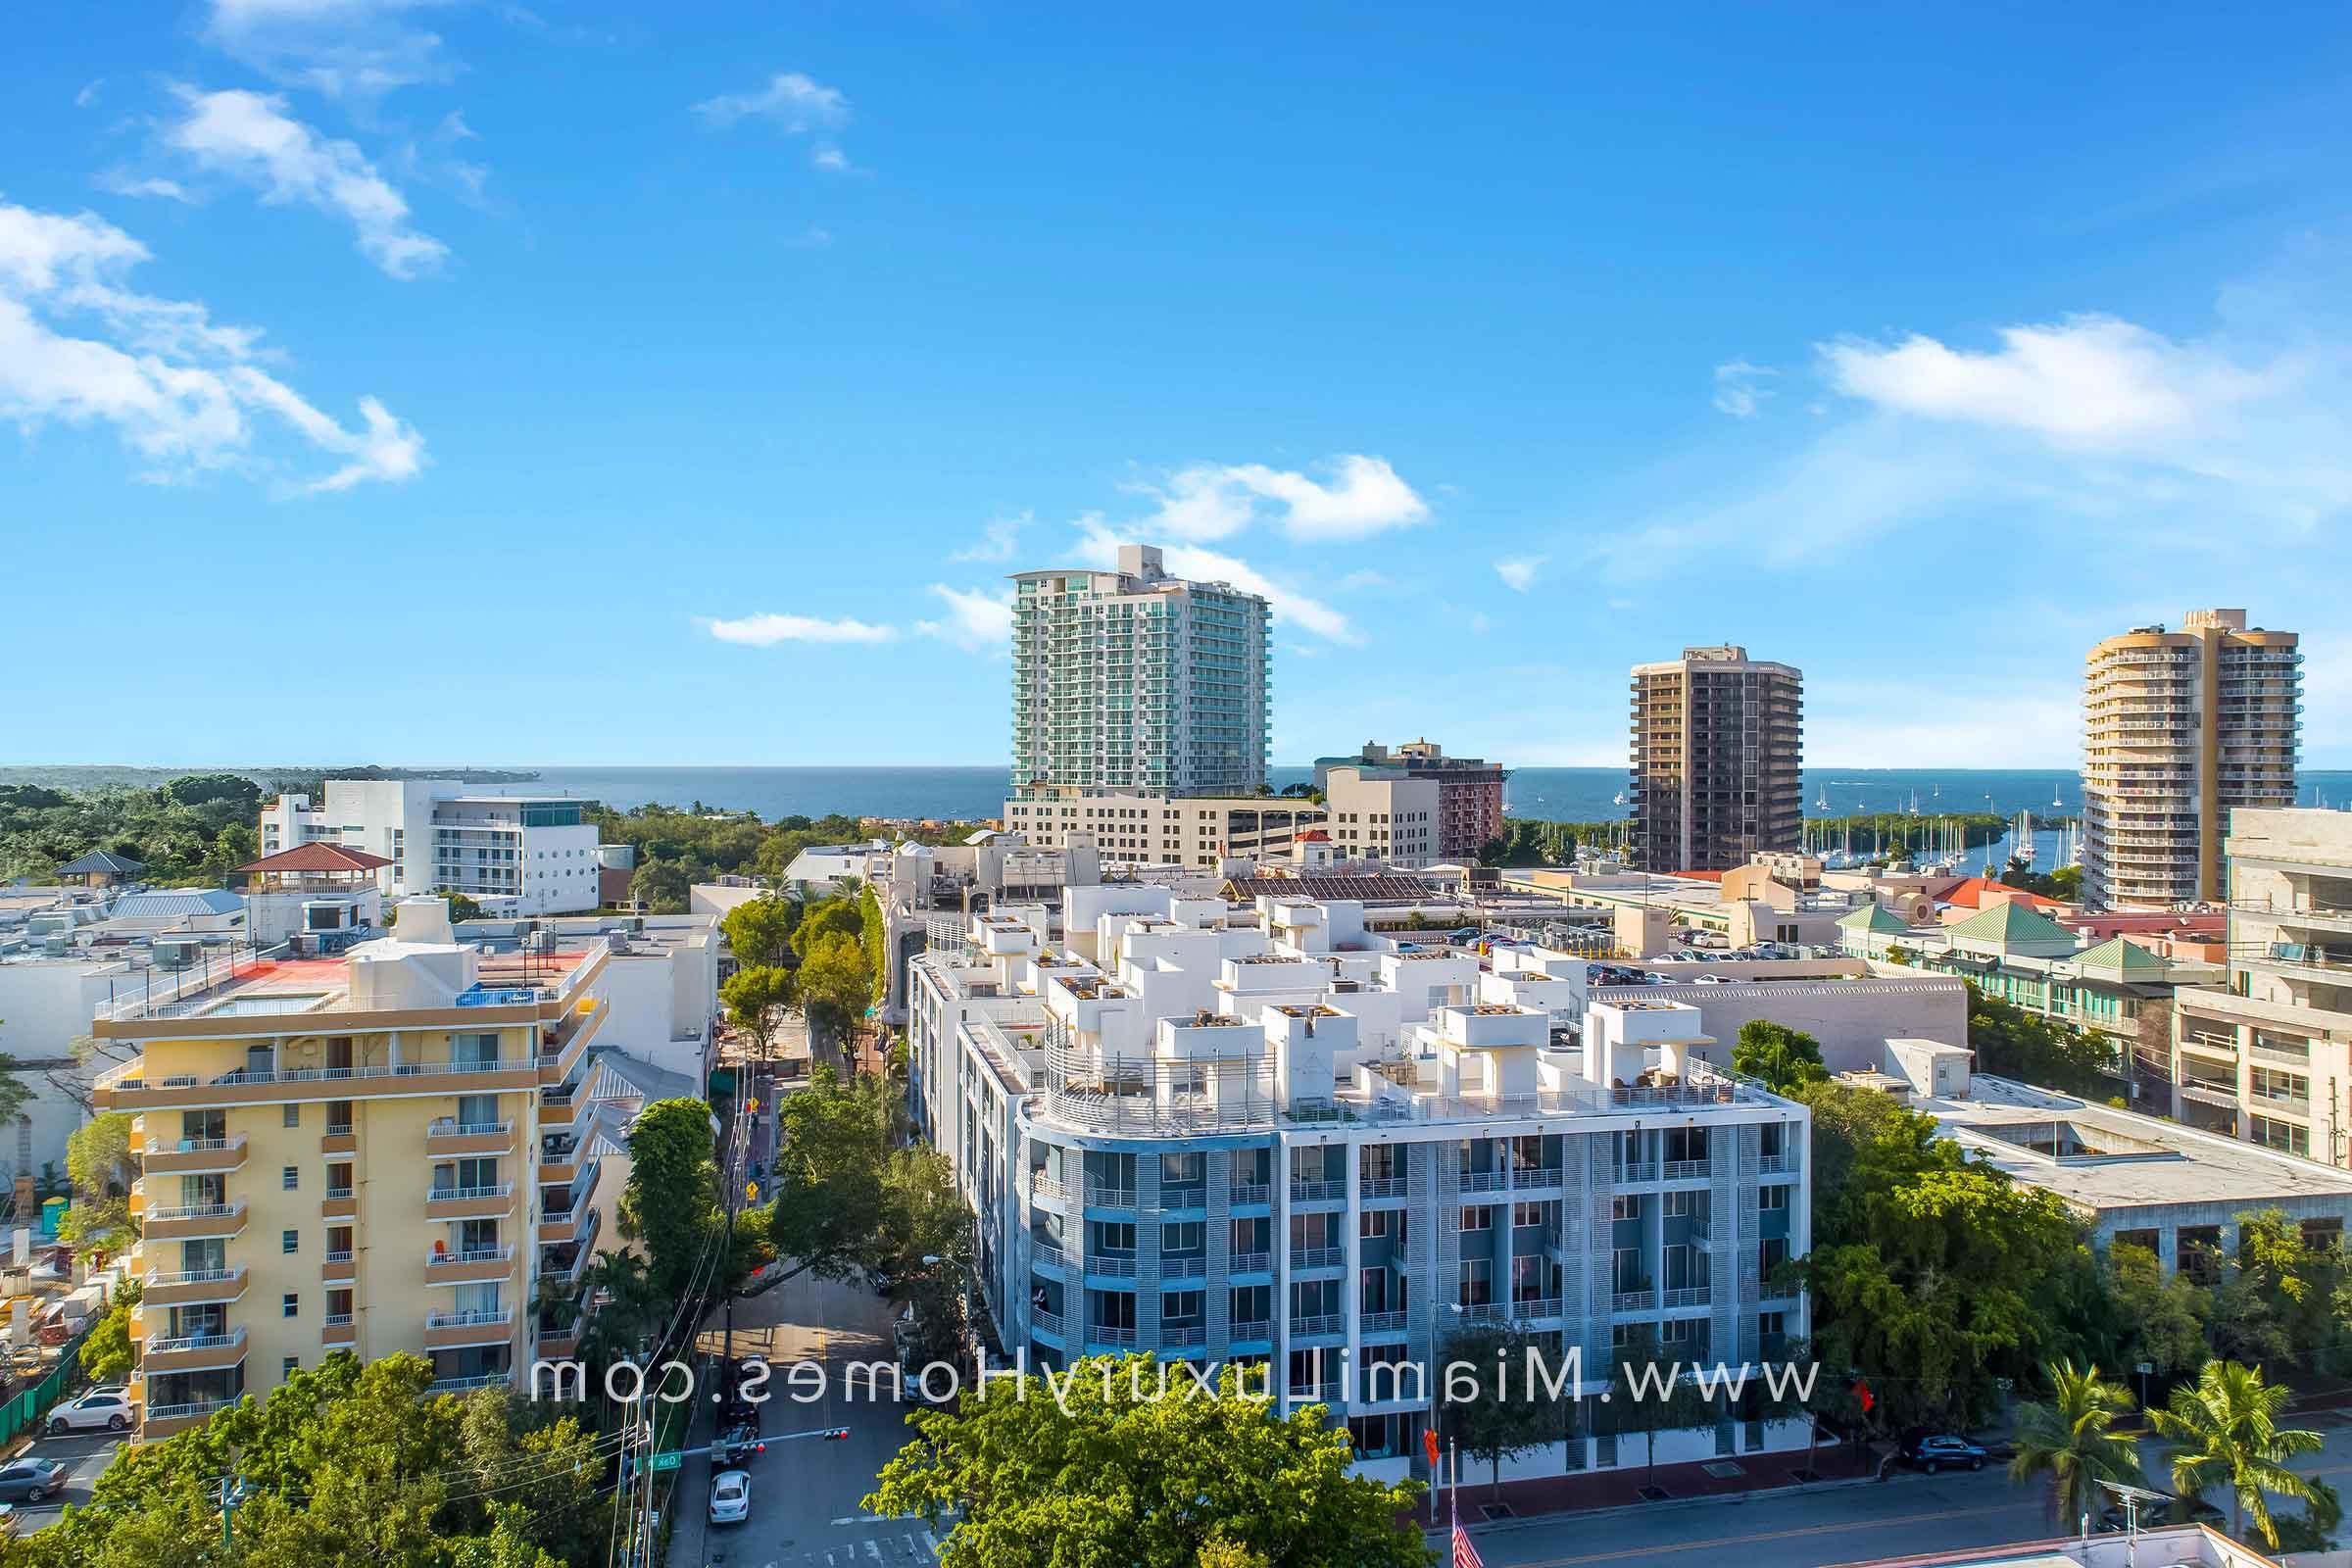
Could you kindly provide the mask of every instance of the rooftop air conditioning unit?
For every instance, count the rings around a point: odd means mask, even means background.
[[[152,949],[155,967],[168,970],[184,969],[200,959],[203,945],[200,938],[180,937],[159,937],[154,940]]]

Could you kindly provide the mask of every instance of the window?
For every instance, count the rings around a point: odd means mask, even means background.
[[[1460,1305],[1467,1306],[1492,1304],[1493,1298],[1493,1265],[1490,1259],[1464,1259],[1460,1261],[1457,1300]]]
[[[300,1125],[300,1104],[296,1102],[288,1102],[282,1106],[282,1126],[287,1127],[296,1127]]]
[[[1359,1215],[1359,1236],[1364,1239],[1385,1238],[1390,1234],[1391,1210],[1366,1210]]]
[[[1760,1187],[1758,1199],[1759,1209],[1763,1211],[1773,1211],[1786,1210],[1788,1205],[1789,1187],[1783,1185]]]
[[[1662,1195],[1662,1216],[1668,1218],[1690,1217],[1696,1213],[1696,1200],[1700,1195],[1688,1190],[1668,1191]]]
[[[281,1381],[290,1379],[300,1371],[300,1356],[286,1356],[281,1363]]]
[[[286,1254],[298,1253],[299,1249],[299,1231],[292,1229],[286,1229],[281,1232],[281,1251]]]
[[[281,1168],[281,1189],[287,1191],[296,1191],[299,1187],[299,1167],[292,1165],[286,1165]]]
[[[1689,1319],[1673,1319],[1660,1324],[1659,1337],[1661,1343],[1667,1345],[1688,1344],[1691,1337],[1692,1321]]]
[[[1639,1196],[1627,1196],[1621,1195],[1612,1199],[1612,1220],[1632,1220],[1641,1218],[1641,1200]]]
[[[281,1316],[288,1318],[299,1316],[299,1296],[289,1292],[282,1297]]]
[[[1494,1205],[1465,1205],[1461,1210],[1460,1229],[1465,1232],[1490,1230],[1493,1226]]]

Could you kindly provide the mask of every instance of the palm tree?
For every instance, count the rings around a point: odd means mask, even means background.
[[[2184,1497],[2196,1496],[2212,1484],[2227,1484],[2232,1494],[2232,1535],[2243,1540],[2247,1514],[2265,1543],[2276,1547],[2278,1534],[2267,1499],[2271,1493],[2311,1503],[2316,1492],[2310,1481],[2285,1467],[2285,1459],[2320,1449],[2323,1438],[2314,1431],[2278,1428],[2276,1418],[2290,1395],[2286,1387],[2266,1385],[2260,1371],[2237,1361],[2208,1361],[2195,1384],[2175,1389],[2168,1409],[2149,1412],[2157,1433],[2171,1442],[2166,1454],[2176,1490]]]
[[[2117,1419],[2134,1407],[2128,1391],[2101,1378],[2095,1365],[2078,1370],[2069,1359],[2045,1367],[2052,1391],[2048,1401],[2021,1404],[2017,1413],[2017,1446],[2009,1470],[2012,1481],[2022,1483],[2046,1472],[2049,1478],[2051,1513],[2063,1529],[2098,1507],[2100,1483],[2144,1484],[2134,1441],[2112,1430]]]

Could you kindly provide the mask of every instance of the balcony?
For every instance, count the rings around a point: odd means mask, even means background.
[[[1232,1253],[1228,1268],[1231,1274],[1270,1273],[1271,1268],[1270,1253],[1264,1250]]]
[[[536,1241],[542,1245],[564,1245],[579,1241],[593,1229],[595,1209],[583,1201],[569,1210],[542,1213],[536,1231]]]
[[[502,1370],[482,1374],[437,1380],[428,1385],[425,1391],[426,1396],[451,1395],[463,1395],[477,1389],[510,1386],[513,1376],[511,1371]]]
[[[359,1150],[354,1125],[347,1123],[329,1124],[320,1140],[320,1152],[322,1155],[355,1155]]]
[[[1365,1200],[1399,1198],[1406,1197],[1407,1179],[1401,1176],[1362,1178],[1360,1182],[1360,1194]]]
[[[353,1347],[356,1343],[356,1326],[353,1313],[327,1314],[323,1320],[321,1335],[321,1346],[330,1348]]]
[[[504,1344],[511,1340],[515,1313],[511,1306],[491,1310],[427,1312],[424,1319],[424,1348],[428,1350],[461,1348]]]
[[[508,1155],[514,1152],[515,1123],[513,1119],[483,1123],[461,1123],[452,1118],[442,1118],[427,1125],[425,1153],[433,1157],[480,1156]]]
[[[482,1186],[433,1188],[425,1199],[425,1216],[428,1221],[449,1221],[477,1218],[503,1218],[514,1210],[516,1190],[513,1181]]]
[[[1270,1204],[1270,1183],[1247,1183],[1233,1185],[1229,1200],[1233,1207]]]
[[[1703,1159],[1665,1160],[1662,1169],[1662,1179],[1669,1182],[1706,1179],[1710,1171],[1710,1161]]]
[[[1090,1276],[1112,1279],[1133,1279],[1136,1274],[1136,1257],[1133,1252],[1107,1251],[1089,1252],[1084,1259],[1084,1272]]]
[[[1234,1343],[1271,1342],[1272,1337],[1272,1323],[1267,1319],[1247,1319],[1231,1322],[1229,1329],[1229,1340]]]
[[[1346,1333],[1346,1319],[1344,1314],[1334,1313],[1296,1317],[1291,1320],[1290,1329],[1292,1339],[1340,1337]]]
[[[1619,1312],[1639,1311],[1654,1309],[1657,1303],[1657,1293],[1653,1288],[1644,1287],[1638,1289],[1616,1291],[1612,1298],[1612,1310]]]
[[[1031,1193],[1033,1200],[1066,1203],[1072,1196],[1070,1188],[1064,1182],[1039,1169],[1033,1171],[1031,1177]]]
[[[1528,1193],[1556,1189],[1562,1186],[1563,1172],[1557,1167],[1529,1165],[1516,1168],[1512,1174],[1513,1189],[1517,1192]]]
[[[1290,1254],[1290,1266],[1294,1269],[1320,1269],[1345,1267],[1346,1251],[1343,1247],[1322,1247],[1318,1248],[1294,1248]]]
[[[224,1332],[147,1340],[142,1348],[140,1362],[142,1377],[151,1378],[160,1373],[227,1370],[239,1365],[245,1356],[246,1329],[240,1327]]]
[[[1133,1327],[1123,1327],[1100,1324],[1088,1324],[1085,1331],[1086,1343],[1119,1348],[1133,1348],[1137,1343],[1136,1332]]]
[[[356,1263],[353,1250],[331,1250],[325,1253],[321,1269],[321,1279],[328,1283],[346,1283],[356,1279]]]
[[[1039,1308],[1032,1308],[1030,1320],[1033,1329],[1050,1334],[1058,1339],[1064,1332],[1064,1322],[1061,1315]]]
[[[325,1191],[320,1203],[321,1218],[330,1219],[344,1219],[357,1217],[356,1190],[349,1186],[330,1186]]]
[[[1465,1171],[1459,1174],[1459,1190],[1464,1193],[1499,1192],[1505,1183],[1501,1171]]]
[[[243,1264],[235,1267],[173,1272],[150,1270],[142,1278],[142,1304],[158,1306],[232,1303],[243,1296],[247,1282],[247,1269]]]
[[[428,1254],[425,1263],[425,1283],[429,1286],[439,1286],[505,1281],[514,1272],[514,1249],[511,1244],[494,1247],[469,1250],[463,1252],[438,1251]]]
[[[207,1079],[197,1074],[174,1074],[151,1081],[143,1077],[143,1057],[111,1070],[92,1083],[95,1108],[134,1111],[237,1107],[308,1100],[344,1100],[378,1094],[406,1096],[483,1094],[531,1089],[538,1084],[538,1070],[530,1059],[473,1061],[440,1060],[355,1067],[269,1069],[238,1068]]]
[[[1136,1191],[1132,1188],[1110,1186],[1088,1181],[1085,1191],[1085,1202],[1086,1206],[1133,1210],[1137,1205]]]
[[[1162,1348],[1188,1348],[1206,1346],[1206,1325],[1200,1322],[1173,1324],[1163,1323],[1160,1337]]]
[[[1159,1204],[1162,1209],[1186,1209],[1205,1207],[1205,1187],[1200,1183],[1168,1186],[1163,1184],[1159,1194]]]
[[[143,1412],[139,1430],[141,1442],[152,1442],[201,1425],[214,1414],[236,1403],[234,1398],[216,1398],[150,1407]]]
[[[1407,1326],[1407,1312],[1400,1311],[1362,1312],[1359,1321],[1360,1331],[1365,1334],[1403,1332]]]
[[[1203,1254],[1195,1253],[1163,1256],[1161,1264],[1161,1275],[1163,1279],[1176,1280],[1205,1277],[1207,1260]]]
[[[1621,1185],[1654,1182],[1659,1179],[1659,1166],[1653,1162],[1623,1163],[1614,1168],[1614,1181]]]
[[[1711,1298],[1711,1287],[1707,1285],[1693,1286],[1668,1289],[1664,1294],[1663,1305],[1668,1308],[1707,1305]]]
[[[183,1138],[146,1150],[141,1160],[142,1173],[148,1175],[224,1174],[242,1168],[247,1158],[247,1139],[243,1134],[231,1138],[216,1139]]]
[[[596,998],[585,998],[576,1004],[569,1014],[548,1031],[542,1042],[540,1054],[539,1083],[543,1086],[557,1086],[564,1082],[588,1042],[601,1027],[610,1007]]]
[[[1798,1167],[1797,1157],[1789,1152],[1762,1155],[1759,1160],[1759,1174],[1792,1174]]]
[[[148,1208],[143,1215],[143,1240],[151,1242],[232,1238],[242,1233],[247,1221],[247,1205],[242,1200],[228,1203],[189,1204]]]

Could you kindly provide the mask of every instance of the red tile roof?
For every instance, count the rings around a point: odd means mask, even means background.
[[[2057,901],[1980,876],[1973,876],[1964,879],[1940,896],[1940,901],[1970,908],[1982,908],[1986,906],[1985,895],[1987,891],[2008,895],[2013,901],[2022,901],[2032,907],[2044,909],[2061,907]],[[1999,902],[1997,897],[1991,902]]]
[[[312,842],[268,856],[237,869],[238,873],[265,874],[301,873],[352,873],[371,871],[391,863],[390,858],[325,842]]]

